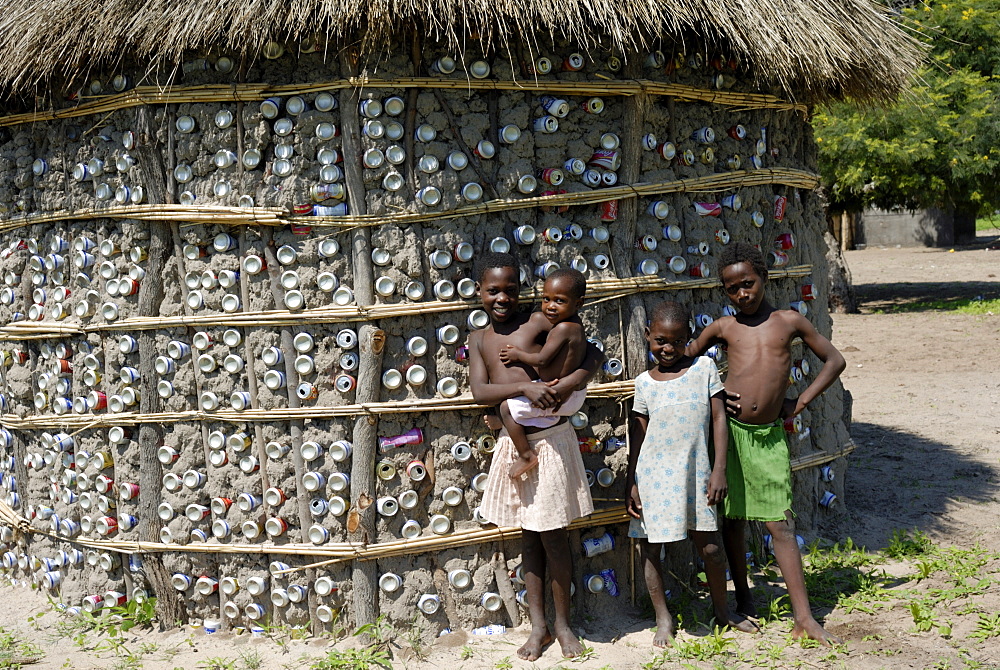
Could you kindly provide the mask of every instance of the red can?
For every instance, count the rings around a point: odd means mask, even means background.
[[[124,295],[137,295],[139,288],[139,282],[131,278],[124,278],[119,285],[119,289],[121,293],[121,287],[125,287]]]
[[[57,359],[56,366],[60,374],[65,374],[72,373],[73,369],[71,361],[67,359]]]
[[[538,176],[545,183],[557,185],[563,182],[562,171],[556,168],[546,168],[539,171]]]
[[[602,449],[602,443],[596,438],[591,437],[587,438],[578,438],[579,448],[582,453],[599,453]]]
[[[609,200],[601,203],[600,220],[603,222],[614,222],[617,218],[618,214],[619,200]]]
[[[815,288],[813,284],[805,284],[801,286],[801,291],[802,299],[807,301],[812,300],[816,298]]]
[[[305,216],[313,214],[313,204],[300,204],[292,206],[294,215]]]
[[[790,232],[789,232],[778,235],[775,239],[775,248],[777,249],[786,251],[795,247],[794,235]]]
[[[709,276],[710,272],[709,268],[706,263],[702,262],[700,263],[692,264],[689,268],[689,274],[693,277],[703,278]]]
[[[23,350],[16,350],[12,353],[14,358],[19,364],[23,364],[27,362],[29,358],[28,352]]]
[[[312,230],[312,226],[302,225],[294,225],[293,223],[290,227],[292,234],[296,235],[303,236],[311,234]]]
[[[786,196],[775,196],[774,201],[774,220],[779,221],[783,220],[786,212],[787,200]]]
[[[134,483],[126,483],[122,485],[120,490],[121,496],[124,500],[131,500],[135,498],[139,495],[139,486]]]

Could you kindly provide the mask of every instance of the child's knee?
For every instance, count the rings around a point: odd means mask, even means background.
[[[499,406],[500,412],[501,417],[505,423],[509,424],[512,420],[512,416],[508,405],[508,401],[504,400]]]

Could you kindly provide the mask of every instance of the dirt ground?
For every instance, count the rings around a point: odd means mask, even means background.
[[[409,648],[402,633],[393,648],[394,668],[551,668],[788,667],[873,669],[882,668],[1000,668],[1000,452],[1000,314],[973,315],[920,308],[922,302],[960,298],[1000,299],[1000,241],[983,235],[974,246],[957,249],[869,249],[846,254],[861,303],[861,314],[835,316],[834,342],[849,360],[842,382],[854,396],[852,434],[857,444],[846,479],[845,514],[815,536],[823,547],[850,538],[873,554],[833,552],[813,563],[814,611],[846,644],[833,650],[805,648],[786,639],[792,625],[786,616],[766,623],[762,635],[727,633],[714,637],[705,625],[684,624],[676,651],[661,655],[650,648],[652,622],[637,612],[634,620],[580,621],[577,629],[590,649],[583,659],[564,661],[555,644],[534,665],[517,660],[515,651],[528,635],[526,626],[501,636],[478,637],[456,632],[427,647]],[[208,635],[190,627],[169,633],[126,634],[123,653],[116,654],[93,632],[73,640],[71,629],[49,610],[43,597],[23,588],[0,586],[0,627],[36,644],[44,654],[36,668],[306,668],[328,650],[329,640],[295,641],[280,633],[267,637]],[[783,593],[779,577],[771,572],[772,587],[759,571],[755,578],[762,603]],[[922,532],[932,545],[908,542],[891,541],[899,529]],[[916,309],[898,313],[879,313],[905,303]],[[49,612],[28,622],[28,615]],[[823,593],[834,596],[826,607]],[[353,646],[350,638],[337,648]]]

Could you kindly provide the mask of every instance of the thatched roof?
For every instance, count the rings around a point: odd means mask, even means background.
[[[913,72],[921,56],[918,46],[900,27],[886,8],[870,0],[368,0],[5,0],[0,18],[0,86],[10,92],[29,92],[39,84],[71,80],[97,68],[111,69],[124,58],[176,64],[190,50],[219,49],[256,58],[268,39],[296,41],[318,35],[327,37],[333,46],[356,40],[370,58],[415,26],[430,38],[446,41],[458,52],[474,33],[502,54],[514,39],[527,39],[542,47],[553,38],[566,38],[585,47],[610,47],[621,53],[696,44],[737,56],[764,83],[773,83],[802,99],[846,95],[875,100],[894,97]]]

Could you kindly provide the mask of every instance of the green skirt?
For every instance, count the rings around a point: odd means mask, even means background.
[[[724,516],[729,518],[762,521],[781,521],[786,519],[786,510],[790,510],[792,502],[789,451],[785,432],[781,420],[768,424],[747,424],[729,417],[728,422],[729,436],[726,472],[729,492],[724,500]]]

